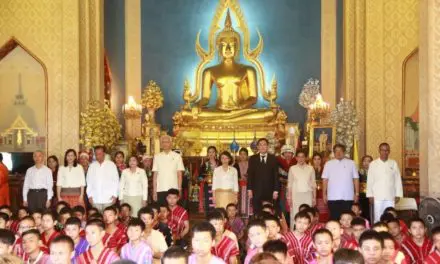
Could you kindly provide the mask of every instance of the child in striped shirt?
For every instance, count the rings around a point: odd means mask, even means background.
[[[294,263],[303,264],[312,258],[313,250],[314,252],[312,239],[310,235],[306,234],[306,232],[309,227],[311,223],[311,218],[305,211],[301,211],[296,214],[294,219],[295,223],[295,229],[293,232],[291,231],[285,234],[282,240],[287,244],[288,250],[289,255],[294,257],[295,260]]]
[[[419,218],[415,218],[410,220],[409,224],[410,232],[411,236],[404,241],[401,246],[402,251],[405,255],[407,263],[423,263],[423,261],[427,259],[428,255],[433,252],[433,245],[431,241],[426,237],[426,228],[425,224],[423,220]]]
[[[122,247],[121,252],[121,259],[128,259],[133,261],[137,263],[151,264],[153,259],[153,254],[151,249],[147,243],[142,239],[143,233],[145,229],[145,225],[143,221],[137,218],[132,218],[128,224],[127,235],[130,241]]]
[[[212,211],[214,212],[209,213],[207,219],[209,223],[213,225],[216,231],[215,243],[211,251],[216,256],[222,259],[227,263],[237,263],[237,257],[239,254],[239,250],[237,242],[232,239],[225,234],[225,221],[223,214],[217,210]]]
[[[86,239],[90,246],[89,249],[78,257],[75,262],[77,264],[90,264],[94,263],[105,264],[110,264],[120,259],[118,255],[112,250],[105,247],[103,243],[103,238],[106,233],[105,230],[105,226],[102,220],[97,219],[93,219],[88,221],[86,227]]]

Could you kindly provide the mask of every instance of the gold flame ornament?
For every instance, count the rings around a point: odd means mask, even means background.
[[[85,111],[80,114],[80,142],[87,149],[100,145],[104,146],[108,149],[112,149],[114,145],[118,142],[121,137],[121,127],[115,115],[108,106],[107,104],[96,100],[90,100],[88,103]]]
[[[148,84],[143,93],[141,101],[143,107],[147,109],[152,109],[156,110],[162,107],[163,107],[164,99],[160,86],[154,81],[150,80]]]

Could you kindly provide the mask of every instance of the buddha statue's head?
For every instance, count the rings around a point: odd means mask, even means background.
[[[239,57],[240,43],[240,37],[239,33],[234,30],[232,26],[232,23],[230,15],[229,10],[227,12],[223,30],[217,35],[216,41],[216,45],[219,53],[219,57],[223,59],[236,59]]]

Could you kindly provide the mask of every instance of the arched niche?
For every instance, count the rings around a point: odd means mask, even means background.
[[[0,152],[32,152],[36,150],[47,150],[48,126],[48,82],[47,69],[43,62],[32,52],[16,38],[13,37],[0,47],[0,112],[3,116],[0,120]]]
[[[402,69],[403,100],[402,104],[403,126],[403,148],[403,174],[406,196],[411,197],[419,197],[419,91],[419,52],[417,47],[403,60]]]

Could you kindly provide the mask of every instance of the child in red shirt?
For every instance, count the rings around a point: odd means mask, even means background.
[[[207,218],[209,223],[213,225],[216,231],[215,241],[214,245],[212,249],[212,254],[222,259],[227,263],[237,263],[238,259],[239,253],[238,243],[225,234],[224,216],[220,211],[215,210],[209,214]]]
[[[432,242],[426,237],[426,229],[425,224],[423,220],[419,218],[415,218],[411,220],[409,225],[410,229],[410,237],[403,241],[402,246],[402,250],[405,255],[407,263],[422,263],[434,249]]]
[[[167,200],[168,206],[170,210],[170,213],[168,217],[168,224],[170,227],[173,235],[174,241],[181,240],[189,231],[189,219],[187,211],[182,207],[177,204],[180,198],[178,189],[169,189],[167,195]]]
[[[60,235],[60,233],[55,230],[55,227],[57,223],[57,221],[53,213],[49,212],[45,212],[42,216],[42,226],[43,232],[41,235],[41,239],[44,245],[48,248],[50,248],[50,244],[54,238]]]
[[[435,247],[435,250],[425,259],[425,263],[428,264],[435,264],[440,263],[440,226],[437,226],[431,231],[432,235],[432,240]]]
[[[128,238],[127,238],[125,229],[121,228],[116,225],[116,220],[118,216],[117,211],[113,206],[111,206],[104,209],[105,234],[102,240],[105,247],[113,250],[118,253],[123,246],[128,242]]]

